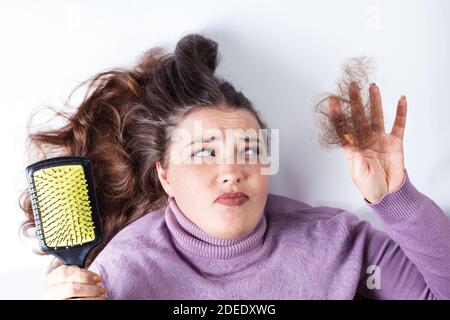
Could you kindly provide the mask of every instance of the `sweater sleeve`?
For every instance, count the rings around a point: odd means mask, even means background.
[[[360,281],[358,287],[358,294],[368,299],[450,299],[450,217],[432,200],[420,192],[414,187],[406,171],[405,178],[398,189],[387,194],[378,203],[372,204],[365,199],[366,204],[373,209],[383,222],[385,231],[375,229],[369,223],[362,221],[351,224],[350,235],[352,252],[360,260],[362,267]]]

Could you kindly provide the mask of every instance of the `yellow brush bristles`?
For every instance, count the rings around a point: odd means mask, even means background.
[[[92,209],[88,192],[88,186],[82,165],[73,165],[63,165],[51,167],[35,171],[33,175],[37,206],[40,214],[42,235],[46,245],[55,249],[63,247],[68,248],[86,243],[95,239],[95,228],[92,216]]]

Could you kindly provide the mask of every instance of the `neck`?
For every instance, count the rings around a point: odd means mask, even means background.
[[[192,254],[217,259],[228,259],[243,255],[251,251],[261,244],[266,230],[266,219],[264,214],[260,221],[253,231],[248,235],[227,239],[217,237],[207,234],[184,215],[176,203],[174,198],[169,198],[169,204],[166,209],[165,214],[165,218],[167,226],[179,245],[185,250]]]

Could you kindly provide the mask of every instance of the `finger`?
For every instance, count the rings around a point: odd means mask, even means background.
[[[49,285],[64,283],[75,283],[96,284],[101,282],[101,277],[97,274],[89,270],[77,267],[78,266],[72,266],[62,265],[54,270],[48,274],[47,279]]]
[[[362,99],[359,86],[356,82],[351,82],[349,89],[349,94],[351,109],[352,121],[357,132],[356,131],[357,136],[363,136],[364,132],[359,131],[364,131],[369,128],[369,124],[368,120],[365,115],[364,110]]]
[[[405,127],[406,126],[407,104],[406,97],[402,96],[399,101],[398,103],[395,120],[391,131],[391,135],[395,136],[403,140]]]
[[[46,292],[44,296],[47,299],[66,299],[77,298],[98,297],[103,296],[107,294],[106,289],[98,285],[87,284],[77,283],[62,283],[60,284],[52,285],[48,287]]]
[[[328,99],[329,106],[332,122],[337,134],[340,139],[342,145],[344,146],[350,143],[351,144],[354,140],[347,138],[352,136],[348,134],[349,130],[348,124],[343,112],[341,106],[340,102],[338,98],[334,96],[330,96]]]
[[[369,87],[370,101],[370,109],[371,119],[372,131],[377,132],[384,133],[385,131],[383,114],[382,103],[380,92],[378,87],[374,83]]]

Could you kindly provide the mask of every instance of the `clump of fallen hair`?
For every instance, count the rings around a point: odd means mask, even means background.
[[[319,102],[314,107],[314,112],[319,129],[319,142],[322,148],[348,147],[356,151],[362,151],[368,148],[375,142],[377,133],[374,129],[381,124],[375,123],[383,119],[371,120],[370,115],[370,98],[369,94],[370,78],[374,70],[374,63],[370,58],[362,56],[348,59],[343,63],[341,76],[337,82],[337,86],[334,92],[329,92],[322,95]],[[333,112],[330,108],[330,99],[339,105],[341,112]],[[359,107],[355,107],[355,102],[359,103]]]

